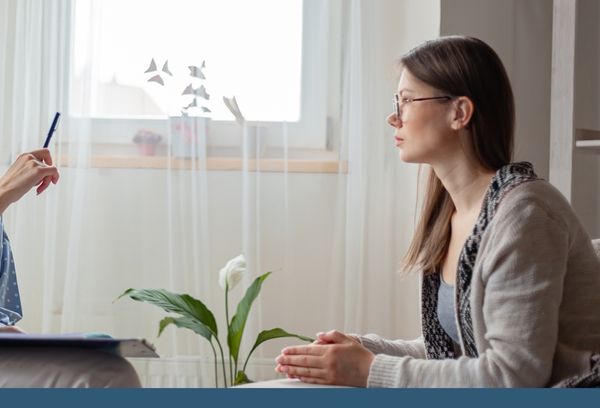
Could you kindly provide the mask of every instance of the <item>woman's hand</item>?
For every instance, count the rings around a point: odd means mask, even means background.
[[[306,383],[362,387],[366,386],[371,364],[374,358],[373,354],[359,343],[355,338],[334,330],[326,333],[319,333],[316,341],[312,345],[283,348],[281,355],[276,358],[277,365],[276,371],[287,375],[291,378],[297,378]]]
[[[42,193],[51,183],[56,184],[59,179],[59,174],[57,168],[53,166],[52,158],[48,149],[40,149],[28,153],[24,153],[20,155],[0,179],[0,213],[3,213],[6,208],[11,204],[17,201],[34,186],[38,186],[36,190],[38,195]]]

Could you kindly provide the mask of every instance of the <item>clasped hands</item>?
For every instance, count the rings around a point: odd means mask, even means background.
[[[275,371],[286,374],[288,378],[296,378],[306,383],[328,385],[341,385],[357,387],[366,387],[371,364],[374,358],[374,354],[359,343],[358,339],[335,330],[324,333],[318,333],[316,341],[311,345],[287,347],[283,349],[281,353],[275,360],[277,364]]]

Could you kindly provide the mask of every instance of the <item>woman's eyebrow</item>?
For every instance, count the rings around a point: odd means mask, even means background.
[[[413,93],[415,92],[411,89],[405,88],[398,90],[398,94],[400,95],[404,93]]]

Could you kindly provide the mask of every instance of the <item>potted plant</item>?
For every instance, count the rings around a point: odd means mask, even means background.
[[[219,283],[225,292],[225,302],[227,345],[229,356],[227,369],[225,363],[223,342],[219,338],[219,330],[213,313],[199,300],[187,294],[176,294],[163,289],[127,289],[119,298],[126,296],[134,300],[149,303],[159,307],[171,315],[163,318],[159,323],[158,336],[170,325],[191,330],[205,339],[210,343],[215,361],[215,386],[219,386],[218,377],[217,349],[221,358],[221,369],[224,387],[252,382],[246,375],[246,368],[250,357],[259,345],[271,339],[291,337],[310,342],[315,340],[311,338],[288,332],[279,327],[261,331],[258,335],[253,346],[246,356],[245,361],[240,358],[240,348],[245,327],[252,304],[259,294],[263,283],[271,273],[270,271],[256,278],[248,288],[237,306],[235,313],[230,320],[229,315],[229,293],[241,280],[243,275],[246,271],[246,261],[243,254],[230,260],[219,272]]]
[[[140,130],[133,136],[133,141],[138,147],[140,154],[144,156],[154,156],[156,152],[156,147],[162,139],[161,135],[155,132],[148,130]]]

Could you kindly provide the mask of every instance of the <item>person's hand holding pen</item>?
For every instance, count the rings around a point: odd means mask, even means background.
[[[53,162],[50,152],[48,149],[52,138],[57,128],[61,113],[56,111],[42,149],[26,153],[21,154],[15,161],[7,171],[0,179],[0,216],[4,212],[9,205],[17,201],[34,186],[38,186],[36,190],[38,195],[42,193],[48,187],[50,183],[56,184],[59,179],[59,173]]]
[[[49,150],[44,148],[30,152],[21,154],[0,179],[0,214],[4,212],[9,205],[17,201],[32,188],[37,186],[36,192],[39,196],[51,183],[56,184],[59,179],[59,173],[54,164]]]

